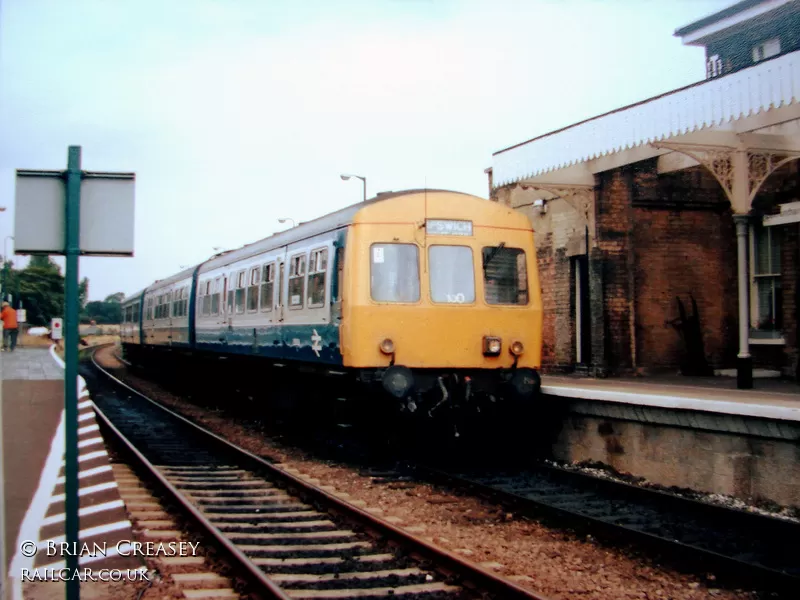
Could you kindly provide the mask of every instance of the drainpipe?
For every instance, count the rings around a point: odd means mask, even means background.
[[[752,358],[749,352],[749,292],[747,266],[747,248],[749,215],[738,214],[733,216],[736,226],[738,258],[738,283],[739,319],[739,352],[737,358],[737,388],[742,389],[749,389],[753,388]]]

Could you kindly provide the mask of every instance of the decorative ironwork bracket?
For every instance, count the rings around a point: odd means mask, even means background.
[[[589,224],[594,200],[594,187],[589,185],[568,184],[524,183],[517,183],[524,190],[537,190],[544,191],[554,196],[546,201],[554,200],[559,198],[564,200]]]
[[[664,142],[650,144],[655,148],[671,150],[689,156],[705,167],[717,179],[736,212],[748,212],[753,200],[766,179],[784,164],[800,158],[800,151],[795,151],[711,145]],[[737,183],[745,188],[742,199],[737,198]],[[737,172],[738,167],[746,171],[746,177]],[[738,206],[744,202],[745,206]]]

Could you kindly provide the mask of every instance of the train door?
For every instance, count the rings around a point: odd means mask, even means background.
[[[172,345],[174,330],[173,318],[175,317],[174,311],[173,300],[178,291],[172,291],[167,293],[167,322],[166,341],[168,346]]]
[[[278,286],[276,304],[275,308],[277,321],[282,323],[284,320],[284,304],[285,272],[285,259],[280,259],[278,263]]]
[[[226,348],[231,338],[233,323],[233,315],[234,311],[233,304],[233,298],[234,294],[233,289],[234,274],[232,273],[223,277],[223,294],[221,302],[224,306],[224,315],[221,320],[223,344]]]

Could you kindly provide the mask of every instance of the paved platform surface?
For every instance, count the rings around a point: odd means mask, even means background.
[[[800,421],[800,385],[790,381],[775,379],[755,379],[752,390],[741,390],[736,388],[736,379],[731,377],[683,377],[679,375],[657,376],[642,378],[609,378],[601,379],[577,376],[561,376],[543,375],[542,388],[545,394],[553,396],[653,406],[676,409],[695,410],[745,416],[796,421]]]
[[[6,553],[9,578],[18,578],[20,569],[43,567],[60,568],[65,565],[64,557],[47,551],[50,542],[64,542],[64,389],[63,370],[54,354],[46,348],[18,348],[13,352],[0,352],[0,377],[2,381],[2,425],[5,486],[3,490],[6,509]],[[131,529],[96,421],[92,403],[84,387],[79,392],[79,487],[80,543],[104,543],[110,551],[100,561],[82,556],[80,566],[95,569],[112,568],[139,568],[142,563],[134,558],[118,556],[116,544],[133,539]],[[18,552],[20,543],[25,540],[35,541],[39,550],[34,557],[25,557]]]

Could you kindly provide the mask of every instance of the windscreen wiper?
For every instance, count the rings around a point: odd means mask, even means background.
[[[505,247],[505,242],[501,242],[498,246],[493,249],[488,257],[484,260],[483,265],[484,274],[486,273],[486,269],[489,264],[495,257],[499,253],[501,249]]]

